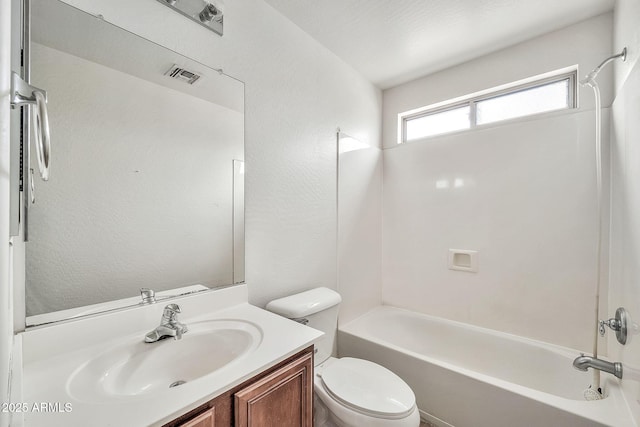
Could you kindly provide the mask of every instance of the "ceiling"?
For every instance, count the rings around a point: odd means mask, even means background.
[[[264,0],[276,9],[380,88],[385,89],[428,74],[466,61],[600,14],[613,9],[614,0],[385,0]]]

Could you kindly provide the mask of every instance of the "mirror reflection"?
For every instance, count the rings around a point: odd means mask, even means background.
[[[32,1],[31,83],[47,90],[52,146],[50,181],[34,181],[36,202],[28,208],[28,242],[26,248],[26,308],[29,325],[51,320],[43,314],[64,310],[62,317],[84,312],[80,307],[128,298],[139,302],[140,287],[170,294],[244,282],[243,176],[244,168],[244,84],[219,72],[55,0]],[[38,168],[33,158],[28,168]]]

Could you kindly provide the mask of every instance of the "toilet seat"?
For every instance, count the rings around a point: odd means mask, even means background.
[[[365,360],[345,357],[337,360],[325,367],[319,375],[322,381],[323,388],[337,401],[343,405],[357,412],[377,418],[396,419],[405,418],[415,410],[415,395],[406,383],[394,373],[379,365]]]

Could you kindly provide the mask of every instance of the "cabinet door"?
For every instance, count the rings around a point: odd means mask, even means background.
[[[212,408],[194,418],[188,421],[181,423],[176,427],[216,427],[215,420],[215,408]]]
[[[265,377],[235,393],[234,397],[235,417],[235,427],[312,427],[313,375],[313,353],[307,353],[278,369]]]

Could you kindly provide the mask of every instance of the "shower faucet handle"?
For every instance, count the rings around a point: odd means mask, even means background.
[[[599,332],[601,336],[605,335],[606,330],[605,325],[611,329],[616,332],[616,338],[620,344],[626,344],[627,332],[628,316],[626,310],[621,307],[616,310],[615,317],[607,320],[599,320]]]
[[[599,323],[599,332],[601,336],[604,336],[606,331],[605,326],[606,326],[615,331],[619,331],[621,327],[620,323],[617,319],[613,318],[611,318],[607,320],[600,320]]]

